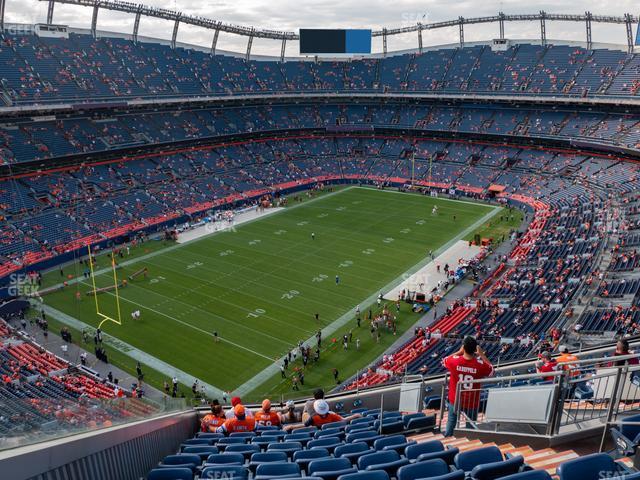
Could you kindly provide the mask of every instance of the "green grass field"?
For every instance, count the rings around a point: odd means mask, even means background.
[[[162,251],[167,245],[159,241],[146,243],[132,253],[140,258],[117,270],[120,279],[145,266],[149,271],[148,279],[137,278],[120,291],[123,325],[104,324],[104,331],[223,390],[234,390],[273,363],[301,340],[306,340],[317,331],[342,317],[359,304],[364,311],[378,291],[422,260],[429,250],[437,250],[494,210],[491,206],[362,188],[348,188],[286,209],[239,227]],[[361,330],[354,329],[354,338],[361,338],[361,349],[344,352],[339,345],[333,347],[326,337],[320,363],[307,366],[302,394],[315,386],[332,384],[331,368],[338,368],[343,379],[370,362],[397,338],[386,333],[379,344],[372,340],[364,321]],[[45,297],[45,303],[94,327],[99,323],[92,297],[84,295],[91,287],[88,279]],[[291,383],[277,375],[253,390],[252,397],[290,393]],[[481,233],[506,231],[520,222],[521,216],[499,222],[500,214],[476,229]],[[99,295],[100,309],[115,317],[115,296],[107,293]],[[420,318],[403,307],[398,325],[403,332]],[[330,337],[338,337],[355,327],[355,318],[350,319]],[[108,272],[95,277],[98,288],[114,283]],[[46,285],[61,281],[57,271],[46,275]],[[150,377],[152,385],[162,382],[162,372],[154,372]],[[142,319],[134,322],[129,315],[136,309],[142,310]],[[127,363],[124,354],[116,354],[117,364]],[[439,215],[431,216],[432,206],[438,204]],[[107,259],[100,258],[98,268],[107,266]],[[216,344],[213,339],[214,330],[222,340]],[[76,288],[83,294],[79,302],[75,297]],[[475,232],[466,232],[465,239]],[[159,252],[151,257],[145,254]]]

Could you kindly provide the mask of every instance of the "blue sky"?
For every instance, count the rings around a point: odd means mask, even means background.
[[[464,17],[492,15],[500,11],[507,13],[533,13],[543,10],[549,13],[583,13],[588,10],[595,14],[622,15],[626,12],[640,14],[640,5],[637,1],[623,0],[584,0],[580,2],[554,1],[527,3],[520,0],[484,1],[456,0],[397,0],[393,1],[373,0],[346,1],[332,0],[317,1],[285,0],[256,1],[252,0],[141,0],[144,4],[170,9],[232,23],[271,29],[296,31],[300,28],[370,28],[395,27],[414,24],[418,21],[432,22]],[[47,3],[36,0],[7,0],[5,21],[11,23],[33,23],[42,22],[46,19]],[[79,27],[88,26],[91,18],[91,8],[57,4],[53,22]],[[586,27],[582,24],[549,22],[547,26],[547,39],[584,40]],[[107,31],[130,32],[133,26],[133,16],[102,10],[99,16],[98,28]],[[609,26],[593,25],[593,42],[620,43],[626,42],[624,26]],[[212,32],[182,24],[178,37],[179,41],[206,46],[211,46]],[[506,24],[506,38],[523,39],[538,38],[540,25],[534,22]],[[149,19],[142,19],[140,33],[152,37],[169,38],[172,30],[171,23]],[[457,28],[423,33],[424,46],[455,43],[458,39]],[[467,26],[465,37],[467,41],[487,40],[498,36],[497,25]],[[246,47],[246,38],[222,33],[219,40],[219,48],[243,52]],[[413,33],[389,38],[389,50],[397,50],[417,47],[417,34]],[[253,47],[253,54],[279,54],[280,44],[266,40],[255,40]],[[381,51],[381,40],[374,38],[373,51]],[[298,45],[289,45],[287,54],[297,54]]]

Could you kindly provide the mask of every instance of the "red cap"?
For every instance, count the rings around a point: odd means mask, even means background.
[[[231,405],[234,407],[239,404],[241,404],[241,398],[237,396],[233,397],[232,397],[231,401]]]

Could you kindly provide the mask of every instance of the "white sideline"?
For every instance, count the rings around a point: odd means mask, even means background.
[[[427,293],[437,286],[438,281],[443,281],[447,279],[444,271],[444,267],[447,263],[450,268],[456,270],[459,259],[469,260],[473,258],[482,250],[480,246],[470,245],[468,241],[459,240],[444,251],[425,266],[404,280],[392,289],[382,296],[383,298],[390,301],[396,301],[399,297],[400,292],[404,289],[408,291],[417,291]],[[437,272],[437,265],[440,265],[440,273]]]
[[[284,207],[276,207],[260,211],[256,208],[252,208],[236,215],[231,223],[225,220],[207,223],[192,229],[184,231],[178,235],[177,244],[183,244],[219,232],[232,230],[236,227],[251,221],[260,219],[266,216],[276,213],[285,209]]]

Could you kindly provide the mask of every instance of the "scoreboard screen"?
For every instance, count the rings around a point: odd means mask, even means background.
[[[300,54],[305,55],[332,54],[371,54],[371,30],[367,29],[352,29],[348,30],[340,29],[300,29]]]

